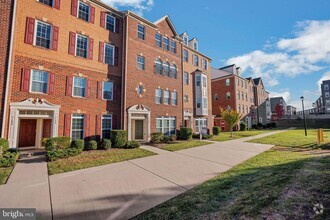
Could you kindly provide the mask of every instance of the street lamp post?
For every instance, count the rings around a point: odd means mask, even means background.
[[[303,115],[304,121],[305,136],[307,136],[307,132],[306,119],[304,108],[304,98],[302,95],[300,98],[302,102]]]

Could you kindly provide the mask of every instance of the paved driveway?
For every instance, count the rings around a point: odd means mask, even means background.
[[[243,142],[243,141],[273,134],[277,131],[239,140],[217,143],[175,152],[169,152],[148,146],[141,147],[157,153],[159,155],[97,167],[50,176],[48,181],[46,162],[40,161],[33,163],[18,163],[7,184],[0,187],[0,207],[37,207],[40,219],[87,219],[128,219],[149,209],[190,189],[244,161],[272,147],[271,145],[263,145]]]

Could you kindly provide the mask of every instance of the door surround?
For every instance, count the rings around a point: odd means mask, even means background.
[[[43,121],[39,119],[52,119],[52,123],[51,136],[56,138],[58,135],[58,128],[59,112],[60,106],[52,104],[43,99],[38,99],[30,98],[20,102],[10,103],[9,130],[8,135],[8,139],[10,148],[18,148],[18,141],[19,125],[20,119],[36,119],[41,122]]]
[[[150,129],[150,119],[151,111],[147,106],[141,105],[134,105],[128,109],[128,141],[136,139],[134,135],[133,137],[133,133],[136,133],[131,129],[135,128],[135,120],[143,120],[143,127],[144,125],[143,134],[143,141],[147,141],[146,142],[150,141],[150,134],[151,136]]]

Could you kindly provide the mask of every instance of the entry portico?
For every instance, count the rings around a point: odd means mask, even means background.
[[[143,105],[134,105],[128,109],[128,140],[146,141],[146,142],[150,141],[150,118],[151,110],[147,107]]]
[[[58,128],[59,112],[60,106],[52,104],[43,99],[38,99],[30,98],[21,102],[11,103],[10,108],[9,129],[8,136],[9,144],[11,148],[23,147],[41,147],[41,141],[43,137],[54,137],[58,136]]]

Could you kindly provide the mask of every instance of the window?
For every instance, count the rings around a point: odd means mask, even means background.
[[[203,98],[203,108],[207,109],[208,105],[207,98]]]
[[[243,79],[242,81],[241,79],[241,83],[242,89],[244,86]]]
[[[195,128],[196,132],[200,132],[200,127],[203,128],[207,128],[207,119],[205,118],[197,118],[199,119],[195,119]]]
[[[329,98],[329,92],[325,92],[325,98]]]
[[[39,0],[39,2],[52,7],[53,5],[53,0]]]
[[[237,91],[238,97],[239,100],[241,98],[240,93],[240,91]]]
[[[103,99],[108,100],[113,100],[113,82],[103,82]]]
[[[158,117],[160,118],[156,118],[156,128],[157,132],[164,133],[166,135],[171,135],[176,133],[176,118],[174,117]]]
[[[107,44],[105,44],[105,63],[106,63],[110,65],[114,65],[114,46]]]
[[[188,51],[184,49],[183,52],[183,60],[186,62],[188,62],[188,58],[189,56]]]
[[[175,41],[171,41],[170,48],[170,49],[172,53],[176,53],[177,52],[176,43]]]
[[[245,93],[245,100],[248,101],[247,93]]]
[[[324,90],[329,90],[329,85],[324,85]]]
[[[145,70],[145,58],[142,56],[138,55],[137,58],[137,69],[141,70]]]
[[[77,35],[76,54],[76,56],[83,57],[83,58],[87,58],[88,44],[88,38],[81,35]]]
[[[166,90],[164,90],[164,104],[168,105],[169,103],[170,105],[170,91]]]
[[[163,47],[165,50],[169,50],[169,39],[165,37],[163,39]]]
[[[78,18],[83,19],[81,20],[89,21],[90,6],[84,3],[79,1],[78,16]]]
[[[202,68],[205,70],[207,70],[207,60],[206,59],[202,59]]]
[[[155,33],[155,45],[159,47],[162,47],[162,35],[157,33],[156,35]]]
[[[241,97],[244,102],[244,94],[245,93],[241,92]]]
[[[198,50],[198,45],[197,41],[194,41],[193,46],[194,50]]]
[[[156,104],[162,104],[162,90],[160,89],[156,89],[155,92],[155,100]]]
[[[189,42],[188,41],[188,36],[184,36],[183,38],[184,44],[188,46]]]
[[[139,24],[138,27],[138,38],[144,40],[145,40],[145,27],[144,26]]]
[[[250,112],[248,111],[248,107],[246,107],[246,113]]]
[[[155,73],[161,75],[163,74],[163,70],[162,61],[160,59],[156,59],[155,62]]]
[[[203,76],[202,79],[202,83],[204,88],[208,87],[207,86],[207,80],[206,76]]]
[[[188,72],[184,72],[183,79],[185,85],[189,85],[189,73]]]
[[[86,79],[84,78],[78,77],[74,77],[73,79],[74,83],[73,90],[73,96],[80,97],[85,97],[86,91]]]
[[[202,100],[201,97],[197,97],[196,100],[196,108],[201,108],[201,106],[202,102],[201,104]]]
[[[171,95],[171,104],[173,105],[177,105],[177,92],[172,92]]]
[[[225,84],[227,85],[225,86],[230,86],[230,79],[226,79]]]
[[[106,29],[111,31],[111,32],[115,33],[116,29],[115,31],[116,25],[116,18],[112,16],[107,14],[106,17]]]
[[[37,21],[36,37],[35,41],[35,45],[38,46],[43,47],[49,49],[51,46],[51,32],[52,28],[51,25],[47,24],[43,22]]]
[[[165,76],[170,77],[170,66],[168,62],[164,62],[164,67],[163,65],[164,70],[163,68],[164,74]]]
[[[80,114],[73,114],[72,117],[72,132],[71,136],[72,140],[80,139],[84,139],[84,115]]]
[[[176,79],[177,77],[177,68],[175,64],[172,64],[171,67],[171,76]]]
[[[231,94],[232,93],[228,92],[226,94],[226,99],[230,99],[231,98]]]
[[[194,54],[193,57],[193,63],[195,66],[199,66],[199,57],[198,56]]]
[[[240,83],[240,80],[238,78],[237,80],[237,84],[239,87]]]
[[[32,73],[32,83],[31,90],[32,92],[47,93],[48,87],[48,72],[37,70],[33,70]]]
[[[238,111],[241,112],[241,105],[239,103],[238,107]]]
[[[102,118],[102,138],[105,139],[110,139],[110,132],[112,128],[112,115],[103,115]]]
[[[200,86],[201,84],[201,76],[200,75],[196,75],[196,79],[195,77],[196,81],[196,86]]]
[[[245,109],[243,104],[242,107],[242,112],[245,113]]]

